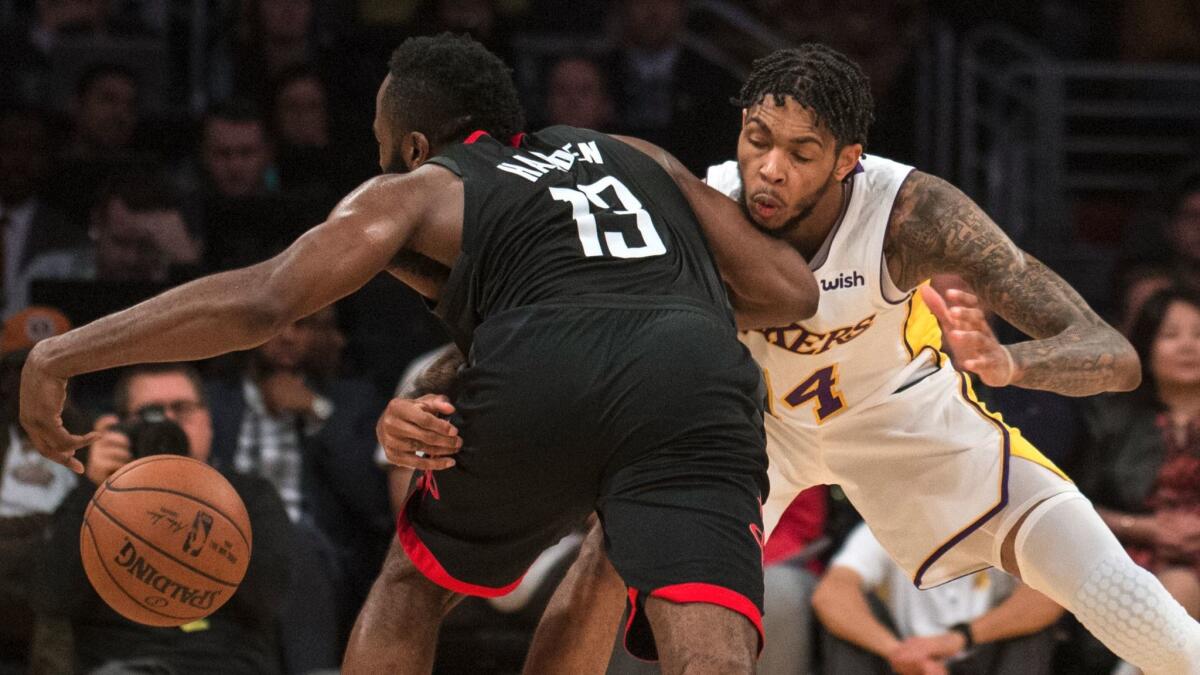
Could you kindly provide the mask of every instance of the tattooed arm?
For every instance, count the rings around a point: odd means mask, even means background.
[[[1072,396],[1085,396],[1106,391],[1134,389],[1140,381],[1140,367],[1136,353],[1122,335],[1105,323],[1067,283],[1047,267],[1017,247],[975,203],[948,182],[915,170],[905,181],[897,197],[884,246],[888,269],[898,288],[910,289],[937,273],[956,273],[965,279],[992,310],[1034,339],[1002,347],[1010,356],[1007,380],[997,383],[1046,390]],[[972,309],[956,308],[948,311],[958,317]]]

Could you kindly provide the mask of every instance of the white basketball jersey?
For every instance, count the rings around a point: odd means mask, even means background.
[[[912,167],[878,157],[864,156],[849,183],[850,195],[844,213],[810,263],[820,288],[819,308],[815,316],[793,325],[743,333],[742,338],[763,370],[771,395],[771,412],[793,424],[815,427],[825,424],[853,408],[874,404],[940,365],[941,334],[936,321],[917,294],[899,292],[891,280],[883,255],[884,237],[897,192]],[[737,199],[742,186],[735,161],[709,168],[707,183]]]

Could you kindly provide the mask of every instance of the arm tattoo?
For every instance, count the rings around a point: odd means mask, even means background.
[[[897,196],[884,246],[889,272],[899,288],[909,290],[936,273],[956,273],[964,278],[989,308],[1034,339],[1008,346],[1018,370],[1012,385],[1076,396],[1134,388],[1141,377],[1137,357],[1129,343],[1118,332],[1106,324],[1066,282],[1040,262],[1018,248],[976,204],[950,184],[934,176],[914,171],[906,180]]]
[[[406,398],[417,398],[426,394],[441,394],[453,399],[457,393],[459,368],[466,362],[462,353],[453,343],[443,348],[430,364],[423,369],[413,380],[411,384],[400,391],[400,396]]]

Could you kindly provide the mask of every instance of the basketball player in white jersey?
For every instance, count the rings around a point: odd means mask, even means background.
[[[745,333],[743,339],[762,367],[771,397],[767,427],[771,491],[763,512],[767,536],[797,492],[813,484],[839,484],[885,548],[922,589],[992,566],[1002,567],[1068,609],[1116,654],[1150,674],[1200,673],[1200,627],[1149,573],[1132,562],[1085,498],[1063,474],[1019,433],[975,400],[968,377],[955,371],[941,348],[948,343],[965,368],[993,387],[1012,385],[1078,396],[1136,388],[1141,376],[1134,349],[1053,272],[1014,245],[979,207],[947,182],[886,159],[861,154],[872,117],[872,100],[863,71],[842,55],[818,44],[774,53],[756,63],[738,102],[745,108],[737,161],[709,168],[707,182],[739,200],[760,229],[793,244],[809,262],[822,289],[818,313],[799,324]],[[623,592],[600,555],[583,555],[553,601],[532,648],[528,672],[601,671],[621,604],[603,598]],[[423,433],[422,415],[447,404],[430,399],[392,407],[393,420],[381,420],[381,437],[393,461],[406,466],[437,469],[454,442]],[[956,273],[966,279],[985,305],[1034,339],[1002,346],[990,331],[975,296],[951,290],[943,299],[927,285],[935,273]],[[415,449],[434,455],[419,465]]]

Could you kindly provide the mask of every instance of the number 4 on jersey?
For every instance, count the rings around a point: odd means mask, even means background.
[[[556,187],[549,188],[553,199],[569,203],[572,208],[572,216],[577,224],[579,236],[584,254],[589,257],[605,255],[599,236],[597,215],[634,216],[637,229],[643,241],[641,246],[630,247],[623,233],[619,231],[604,231],[604,242],[611,256],[619,258],[639,258],[663,255],[666,249],[661,238],[655,229],[652,218],[631,190],[615,177],[607,176],[589,185],[578,185],[579,189]],[[620,209],[614,209],[600,194],[607,189],[612,190],[620,204]],[[601,214],[593,214],[591,210],[592,205],[601,210]]]
[[[814,414],[819,424],[846,408],[846,402],[836,387],[838,378],[837,363],[815,371],[783,399],[790,407],[797,407],[815,399]]]

